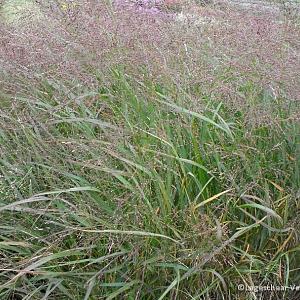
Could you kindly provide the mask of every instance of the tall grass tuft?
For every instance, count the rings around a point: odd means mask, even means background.
[[[187,6],[202,20],[200,26],[189,14],[187,22],[180,21],[174,11],[159,10],[159,14],[139,13],[135,10],[123,10],[103,1],[47,2],[37,3],[42,18],[26,19],[21,22],[2,22],[0,29],[0,218],[0,299],[259,299],[297,299],[299,280],[299,173],[300,141],[298,79],[298,48],[295,42],[300,30],[293,23],[277,20],[272,15],[265,19],[237,10],[222,12],[219,8]],[[253,287],[291,287],[284,290],[254,291]]]

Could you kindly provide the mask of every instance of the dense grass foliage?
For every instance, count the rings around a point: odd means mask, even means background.
[[[41,5],[40,10],[51,23],[37,25],[22,19],[22,26],[2,24],[0,39],[1,67],[0,92],[0,299],[260,299],[299,299],[299,290],[257,292],[239,290],[238,286],[300,286],[299,257],[300,138],[298,80],[292,76],[298,72],[299,62],[292,59],[299,49],[293,38],[299,35],[298,24],[269,22],[268,15],[263,20],[248,14],[242,18],[239,12],[220,13],[216,8],[202,8],[198,13],[215,18],[213,23],[179,23],[169,16],[139,16],[124,29],[133,12],[121,13],[117,22],[111,22],[112,7],[94,12],[97,1],[79,11],[73,5],[66,14],[65,7]],[[238,21],[241,27],[239,33],[233,30]],[[137,35],[140,41],[134,46],[132,41]],[[150,27],[155,36],[146,34]],[[237,35],[246,39],[233,39]],[[260,32],[253,31],[256,25]]]

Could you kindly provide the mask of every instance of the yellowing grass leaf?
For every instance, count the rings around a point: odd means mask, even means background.
[[[233,190],[231,189],[227,189],[229,190],[226,190],[211,197],[203,201],[195,206],[194,205],[194,209],[196,209],[203,206],[212,201],[229,192]]]
[[[284,189],[280,186],[274,182],[270,180],[266,180],[269,182],[278,190],[281,192],[284,192]]]
[[[31,247],[31,244],[24,242],[8,241],[1,241],[0,244],[0,248],[1,246],[1,245],[8,246],[19,246],[28,248]]]

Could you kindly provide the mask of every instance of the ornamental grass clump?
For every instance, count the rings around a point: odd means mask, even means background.
[[[254,287],[291,287],[299,285],[299,173],[300,142],[298,77],[299,63],[298,26],[270,13],[259,15],[232,7],[202,6],[187,3],[178,10],[164,7],[158,2],[135,2],[130,8],[115,2],[77,1],[36,1],[38,14],[11,22],[1,18],[0,32],[0,299],[225,299],[255,299],[261,295],[247,291]],[[262,292],[262,299],[298,299],[297,290],[291,288]]]

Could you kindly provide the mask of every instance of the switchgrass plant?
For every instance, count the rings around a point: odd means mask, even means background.
[[[56,56],[49,70],[48,58],[57,44],[40,36],[48,53],[41,52],[38,61],[35,56],[28,57],[24,44],[21,61],[6,60],[1,76],[0,183],[0,239],[0,299],[258,299],[297,299],[299,280],[299,147],[300,143],[299,106],[291,86],[286,84],[274,92],[268,83],[261,82],[248,70],[241,72],[248,64],[240,61],[237,66],[217,65],[213,71],[204,67],[215,62],[224,52],[209,52],[204,46],[200,60],[192,50],[193,44],[167,50],[145,38],[140,44],[144,50],[161,52],[170,63],[159,69],[157,61],[127,65],[133,58],[130,54],[120,67],[110,64],[104,71],[91,54],[105,57],[105,52],[94,52],[93,39],[86,38],[87,49],[68,57],[70,68],[62,68]],[[248,289],[257,286],[290,287],[286,289],[261,292]],[[168,19],[160,29],[161,35],[174,32],[174,25]],[[177,37],[193,36],[187,27],[178,27]],[[200,64],[193,69],[182,49],[188,49],[189,58]],[[210,72],[198,79],[199,65]],[[258,60],[254,70],[258,73],[266,69]],[[79,50],[79,28],[72,40]],[[171,57],[176,53],[179,64],[172,68]],[[124,44],[116,44],[116,54]],[[57,28],[74,29],[71,25]],[[11,42],[7,35],[1,39]],[[116,57],[110,53],[110,61]]]

